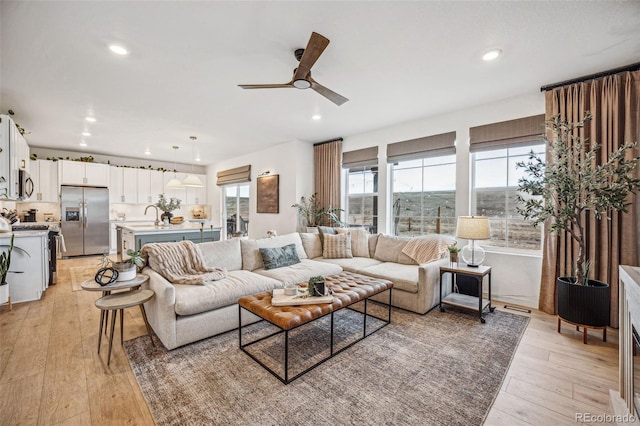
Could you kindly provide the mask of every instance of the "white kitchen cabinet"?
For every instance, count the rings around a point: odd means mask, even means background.
[[[137,204],[137,170],[133,168],[127,168],[111,166],[109,174],[109,195],[110,203],[129,204]]]
[[[14,242],[14,250],[12,251],[11,264],[6,280],[10,283],[10,295],[12,303],[16,303],[36,300],[40,299],[48,284],[48,256],[47,233],[44,232],[39,235],[21,235],[17,232]],[[2,237],[0,240],[0,245],[7,245],[11,242],[9,237]]]
[[[109,237],[110,245],[110,249],[108,253],[113,254],[117,253],[117,248],[118,244],[117,237],[117,224],[115,223],[111,223],[110,226],[110,239]]]
[[[60,163],[60,185],[67,185],[93,186],[102,187],[108,187],[110,183],[109,180],[109,166],[105,164],[90,163],[77,161],[70,161],[62,160]]]
[[[122,229],[121,235],[122,241],[121,243],[122,247],[122,253],[121,260],[124,261],[130,258],[126,253],[128,249],[135,250],[135,235],[133,231],[126,229]]]
[[[58,163],[50,160],[30,160],[30,170],[29,172],[34,183],[34,192],[28,201],[49,202],[59,202],[58,168]]]
[[[18,181],[19,169],[23,169],[29,172],[29,148],[25,139],[20,133],[12,119],[6,115],[0,115],[0,198],[14,200],[18,200]]]
[[[207,175],[196,175],[204,185],[203,187],[186,187],[186,199],[184,203],[191,205],[195,204],[202,205],[207,203],[207,187],[206,189]]]
[[[163,177],[163,172],[154,170],[142,169],[138,169],[137,172],[138,194],[137,199],[139,204],[154,204],[157,202],[159,194],[165,193]]]

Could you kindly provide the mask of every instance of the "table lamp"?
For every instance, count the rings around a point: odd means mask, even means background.
[[[482,240],[490,238],[489,218],[486,216],[459,216],[457,222],[457,227],[456,238],[468,239],[469,243],[461,250],[460,254],[464,262],[470,267],[477,267],[481,265],[485,257],[485,252],[480,246],[475,244],[475,240]]]

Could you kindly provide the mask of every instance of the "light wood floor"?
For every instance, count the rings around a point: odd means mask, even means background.
[[[101,356],[96,353],[99,312],[93,304],[99,293],[71,290],[70,267],[97,265],[97,257],[71,260],[59,260],[58,283],[48,289],[40,301],[14,305],[10,313],[6,305],[0,307],[0,425],[42,424],[79,425],[123,424],[138,425],[154,424],[152,418],[125,356],[119,344],[115,343],[110,366],[105,365],[107,346],[103,343]],[[581,335],[568,325],[563,325],[563,334],[557,334],[555,317],[535,311],[518,348],[507,376],[485,423],[489,425],[554,425],[575,424],[575,413],[608,414],[608,389],[617,389],[617,330],[608,329],[608,343],[601,342],[601,332],[590,332],[589,345],[582,344]],[[146,333],[139,309],[127,309],[125,313],[125,341]]]

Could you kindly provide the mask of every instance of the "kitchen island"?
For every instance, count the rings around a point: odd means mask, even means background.
[[[121,244],[120,256],[122,260],[129,259],[125,252],[129,249],[139,250],[143,246],[148,243],[165,242],[175,242],[185,240],[190,240],[196,243],[214,241],[220,240],[221,231],[221,227],[215,227],[210,225],[187,223],[179,225],[159,226],[144,224],[128,223],[125,222],[116,224]]]

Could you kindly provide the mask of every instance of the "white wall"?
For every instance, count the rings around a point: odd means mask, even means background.
[[[391,226],[391,219],[387,213],[391,211],[390,181],[389,170],[386,160],[386,145],[390,143],[449,132],[456,131],[456,216],[470,214],[470,174],[469,131],[470,127],[544,113],[544,97],[542,93],[537,92],[500,101],[421,119],[349,137],[344,137],[343,152],[374,146],[379,146],[379,186],[378,191],[380,202],[386,203],[387,207],[380,205],[379,232],[389,233]],[[487,254],[484,264],[492,266],[492,297],[501,301],[537,308],[541,270],[541,255],[535,254],[509,253],[504,250],[486,248]],[[346,206],[346,198],[341,204]]]
[[[311,144],[297,141],[292,141],[267,149],[246,154],[242,156],[211,165],[207,168],[209,195],[209,201],[212,205],[212,223],[223,226],[222,213],[222,192],[216,184],[216,175],[218,171],[229,169],[245,165],[251,165],[249,235],[252,239],[266,237],[266,232],[273,229],[277,231],[279,235],[297,231],[297,214],[295,209],[290,206],[298,201],[299,197],[303,195],[310,195],[313,190],[313,148]],[[256,185],[257,177],[265,171],[270,171],[270,175],[279,174],[279,214],[256,213]]]

